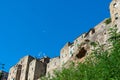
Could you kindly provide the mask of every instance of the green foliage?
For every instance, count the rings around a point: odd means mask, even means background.
[[[89,57],[87,57],[85,62],[83,63],[79,63],[78,66],[75,67],[72,63],[70,67],[66,69],[67,68],[63,68],[62,71],[56,71],[54,75],[56,75],[51,79],[48,76],[46,79],[46,76],[43,80],[120,80],[120,60],[119,62],[120,58],[120,37],[117,35],[120,35],[118,32],[117,34],[117,28],[115,27],[111,29],[110,30],[110,36],[109,41],[111,42],[112,46],[111,50],[103,50],[103,48],[104,46],[94,42],[90,44],[96,47],[97,46],[98,46],[91,54]]]
[[[2,76],[2,72],[0,72],[0,80],[1,80]]]
[[[93,42],[89,43],[94,47],[98,46],[97,45],[97,43]]]
[[[117,33],[118,29],[117,31],[117,25],[116,25],[112,28],[110,28],[110,32],[108,33],[112,36],[109,38],[109,41],[113,43],[113,45],[117,42],[119,42],[120,38],[120,33]]]
[[[104,23],[107,25],[110,23],[111,23],[111,18],[108,18]]]

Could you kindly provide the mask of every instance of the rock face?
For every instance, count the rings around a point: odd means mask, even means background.
[[[83,34],[76,38],[73,42],[69,42],[65,44],[65,46],[61,49],[60,54],[60,56],[55,58],[50,59],[50,63],[49,60],[49,58],[43,59],[38,60],[40,61],[33,59],[35,58],[30,57],[29,59],[27,58],[24,59],[26,60],[22,63],[21,64],[22,58],[18,64],[20,64],[13,67],[10,69],[10,73],[8,79],[9,80],[13,79],[13,77],[17,79],[15,80],[28,80],[29,77],[29,80],[33,80],[38,78],[38,74],[38,72],[40,76],[44,75],[48,76],[49,72],[51,76],[55,76],[53,74],[54,70],[61,70],[63,66],[64,67],[68,67],[67,65],[72,61],[76,63],[79,62],[83,62],[85,57],[89,55],[94,48],[92,44],[92,43],[96,42],[101,45],[104,45],[103,50],[107,48],[109,44],[107,40],[109,39],[109,29],[114,26],[118,27],[118,32],[120,32],[120,0],[113,0],[110,4],[110,12],[111,18],[107,18],[105,19],[100,23],[93,28],[88,31],[88,32]],[[32,72],[29,70],[33,70],[31,69],[35,69],[35,71],[32,75]],[[13,74],[13,73],[16,69],[17,71],[18,72]],[[39,70],[40,72],[36,71]],[[27,75],[27,77],[24,76]],[[27,64],[22,64],[25,63]],[[37,77],[35,76],[36,75],[37,75]],[[20,73],[22,74],[19,74]]]

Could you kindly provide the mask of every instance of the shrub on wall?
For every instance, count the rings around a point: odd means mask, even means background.
[[[108,18],[104,23],[107,25],[110,23],[111,23],[111,18]]]

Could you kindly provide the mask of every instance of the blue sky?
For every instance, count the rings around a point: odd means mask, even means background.
[[[104,19],[110,16],[109,13],[109,5],[111,1],[112,0],[0,0],[0,62],[6,64],[5,66],[5,70],[8,71],[10,67],[17,63],[21,57],[22,57],[29,54],[36,57],[40,57],[41,53],[51,57],[59,56],[60,52],[60,50],[64,45],[66,42],[71,41],[71,42],[77,37],[81,34],[88,31],[88,30],[96,25]]]

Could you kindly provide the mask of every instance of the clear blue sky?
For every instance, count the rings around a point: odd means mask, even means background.
[[[71,42],[77,37],[81,34],[88,31],[89,29],[93,27],[104,19],[110,16],[109,13],[109,5],[111,1],[112,0],[0,0],[0,62],[6,64],[5,66],[5,70],[8,71],[10,67],[17,63],[21,57],[25,56],[25,55],[29,54],[33,56],[39,57],[39,56],[42,52],[51,57],[59,56],[60,52],[60,50],[64,45],[66,42],[71,41]]]

